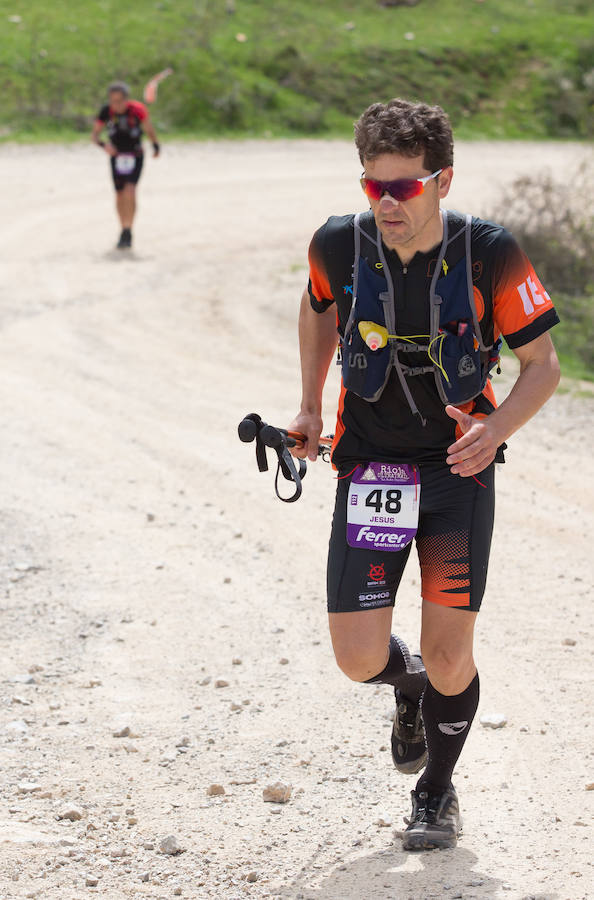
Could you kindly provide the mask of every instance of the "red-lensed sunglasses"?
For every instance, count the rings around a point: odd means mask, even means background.
[[[361,185],[368,198],[378,202],[386,191],[394,200],[401,202],[409,200],[422,194],[426,183],[440,174],[444,169],[440,169],[435,172],[425,177],[414,179],[410,179],[404,178],[391,181],[380,181],[369,178],[363,175],[360,180]]]

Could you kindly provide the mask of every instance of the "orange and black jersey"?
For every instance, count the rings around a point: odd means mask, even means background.
[[[377,401],[369,402],[342,387],[337,422],[333,461],[338,468],[366,460],[416,462],[444,460],[447,448],[455,439],[456,423],[446,414],[432,373],[407,378],[414,401],[426,420],[424,427],[419,417],[412,414],[396,373],[393,369],[386,387]],[[501,334],[512,349],[523,346],[543,334],[559,321],[551,299],[541,284],[530,262],[509,232],[494,223],[472,218],[471,242],[474,296],[484,344],[490,346]],[[335,302],[339,333],[343,333],[352,305],[354,249],[353,215],[331,218],[315,233],[309,249],[310,271],[309,291],[312,308],[321,313]],[[430,285],[440,246],[436,245],[429,253],[417,253],[407,266],[403,266],[396,252],[383,247],[394,284],[396,329],[400,335],[429,334],[430,302]],[[491,412],[496,404],[490,380],[481,395],[461,409],[478,414]],[[372,242],[362,241],[361,257],[374,272],[381,275],[382,266]],[[444,257],[451,268],[463,254],[463,240],[454,242]],[[450,234],[464,227],[464,217],[458,213],[447,211]],[[369,234],[376,235],[374,216],[370,211],[361,216],[361,227]],[[407,363],[413,366],[427,365],[427,354],[408,354]]]
[[[142,138],[143,134],[142,123],[147,117],[147,110],[144,104],[138,101],[131,100],[127,102],[125,113],[119,114],[115,113],[107,104],[102,107],[97,117],[97,121],[107,126],[110,141],[119,152],[139,155],[142,151]]]

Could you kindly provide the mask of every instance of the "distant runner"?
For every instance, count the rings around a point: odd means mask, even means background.
[[[108,87],[108,103],[102,107],[93,126],[91,139],[109,155],[113,180],[116,192],[116,207],[122,229],[117,248],[122,249],[130,248],[132,244],[132,227],[136,210],[136,187],[142,171],[144,155],[142,145],[143,127],[152,143],[154,157],[159,157],[160,146],[146,106],[141,102],[129,99],[129,87],[123,82],[114,82]],[[107,127],[108,141],[101,140],[100,134]]]
[[[497,224],[441,208],[453,178],[453,139],[449,121],[443,109],[398,99],[370,106],[355,124],[355,139],[363,169],[361,184],[371,209],[355,215],[331,216],[314,235],[310,247],[310,282],[302,298],[299,327],[303,392],[300,412],[289,427],[308,436],[305,447],[291,452],[315,461],[322,427],[322,389],[340,338],[342,383],[332,457],[339,476],[329,551],[327,583],[330,634],[338,667],[353,681],[393,685],[396,702],[391,751],[396,768],[407,775],[423,771],[412,793],[412,811],[402,837],[405,850],[455,847],[461,827],[458,798],[451,779],[479,703],[479,679],[473,656],[473,633],[486,582],[494,512],[494,462],[503,462],[504,442],[539,410],[559,384],[559,365],[548,331],[559,321],[553,303],[513,236]],[[395,596],[414,541],[419,556],[422,594],[421,655],[413,655],[402,639],[391,632]],[[520,374],[506,398],[497,409],[489,372],[498,364],[501,335],[520,362]],[[512,612],[520,598],[509,595],[498,599]]]

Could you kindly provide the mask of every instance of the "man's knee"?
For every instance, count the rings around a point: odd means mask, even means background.
[[[475,668],[472,650],[472,645],[454,644],[450,646],[436,641],[421,641],[421,653],[428,676],[433,685],[444,693],[458,693],[458,689],[463,690],[466,685],[473,677]]]
[[[341,649],[336,647],[334,649],[336,662],[343,673],[352,680],[356,682],[364,682],[378,674],[385,668],[387,652],[386,647],[382,651],[345,648]]]

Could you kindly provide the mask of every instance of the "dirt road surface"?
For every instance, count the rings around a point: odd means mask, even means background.
[[[106,160],[94,147],[1,147],[4,212],[1,227],[0,336],[2,429],[0,731],[0,897],[75,900],[82,898],[306,898],[310,900],[424,900],[428,898],[585,900],[594,896],[592,822],[594,769],[592,712],[592,541],[594,513],[592,394],[567,383],[534,421],[510,441],[507,464],[498,471],[498,509],[489,586],[479,624],[477,656],[483,686],[479,713],[503,712],[508,725],[496,731],[475,724],[455,775],[466,831],[456,851],[405,855],[398,839],[413,782],[392,769],[389,748],[392,708],[390,688],[353,685],[335,667],[325,627],[325,554],[335,486],[328,465],[310,466],[300,503],[284,506],[273,496],[272,473],[258,474],[252,448],[236,440],[237,421],[252,410],[281,425],[296,413],[299,395],[296,317],[311,233],[328,215],[363,208],[358,163],[348,142],[166,143],[161,160],[147,160],[132,253],[113,251],[117,233]],[[570,145],[460,145],[450,206],[484,215],[514,175],[546,166],[568,172],[587,150]],[[395,613],[396,629],[417,649],[419,621],[419,575],[412,557]],[[279,780],[293,788],[287,804],[263,802],[263,789]],[[338,384],[333,371],[328,385],[326,427],[332,431]],[[507,362],[498,393],[508,391],[515,366]]]

